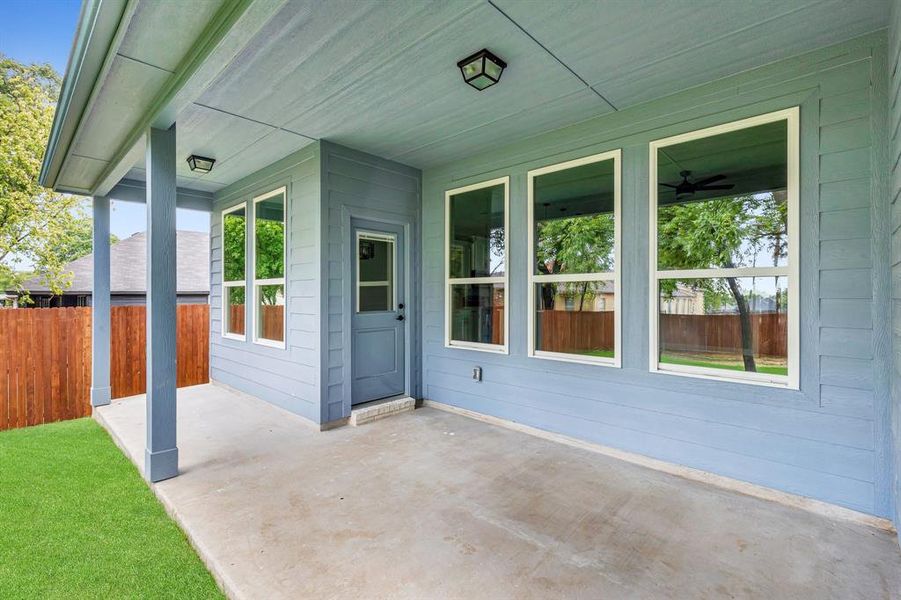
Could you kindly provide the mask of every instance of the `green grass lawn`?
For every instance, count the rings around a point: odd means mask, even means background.
[[[721,361],[706,360],[694,360],[681,357],[663,354],[660,361],[661,363],[700,367],[721,369],[739,371],[744,371],[744,366],[742,362],[725,360]],[[760,373],[776,375],[787,375],[788,371],[787,367],[783,366],[765,365],[757,364],[757,372]]]
[[[171,520],[139,474],[98,424],[88,418],[78,420],[0,432],[0,598],[223,598],[221,592],[177,525]]]
[[[673,355],[665,354],[661,356],[661,363],[720,369],[740,371],[744,371],[744,366],[742,362],[727,359],[723,360],[699,360],[689,359]],[[787,375],[788,369],[784,366],[757,364],[757,372],[766,374],[779,375]],[[605,350],[599,349],[581,352],[583,354],[592,356],[613,358],[614,354],[612,350]]]

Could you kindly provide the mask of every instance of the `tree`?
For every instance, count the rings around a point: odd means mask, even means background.
[[[786,239],[787,207],[783,192],[764,193],[661,205],[658,211],[658,264],[661,269],[673,268],[684,269],[731,268],[750,262],[756,262],[760,253],[765,251],[775,266],[787,253]],[[735,276],[718,279],[700,279],[691,281],[689,285],[704,292],[706,309],[726,304],[728,295],[733,299],[739,315],[744,369],[751,372],[757,371],[753,351],[753,334],[750,305]],[[672,296],[678,284],[677,280],[661,280],[661,294]]]
[[[87,255],[93,251],[93,220],[87,215],[83,206],[79,206],[73,210],[74,217],[57,238],[48,242],[48,252],[54,255],[61,263],[65,264]],[[111,233],[109,243],[114,244],[119,241],[118,237]]]
[[[603,213],[587,216],[578,216],[537,221],[536,255],[539,272],[543,274],[576,273],[591,273],[611,271],[613,267],[613,257],[615,224],[613,214]],[[585,300],[593,298],[597,288],[603,282],[581,282],[576,283],[541,285],[542,306],[546,309],[553,309],[556,286],[561,284],[566,294],[579,297],[578,311],[584,310]]]
[[[256,246],[255,250],[256,268],[255,275],[256,279],[271,279],[284,277],[284,224],[280,221],[257,218],[255,223],[256,231]],[[245,249],[246,221],[244,215],[230,214],[225,217],[224,248],[224,262],[225,276],[227,281],[244,280],[246,269]],[[260,286],[260,302],[271,305],[277,304],[279,295],[279,286]],[[230,304],[244,304],[244,288],[233,286],[230,290]]]
[[[51,128],[60,81],[59,77],[49,65],[25,65],[0,54],[0,279],[8,281],[10,286],[19,289],[24,278],[23,268],[31,268],[55,293],[59,293],[70,284],[71,276],[63,267],[73,257],[84,251],[84,231],[90,231],[90,221],[80,208],[81,201],[77,197],[59,194],[40,186],[37,181],[46,143]]]

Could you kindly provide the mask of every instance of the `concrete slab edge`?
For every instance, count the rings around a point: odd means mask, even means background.
[[[178,525],[216,582],[222,592],[231,600],[242,600],[246,597],[239,592],[237,585],[219,566],[211,553],[194,532],[187,524],[159,484],[150,484],[142,475],[142,480],[146,483],[164,508],[167,513]],[[140,459],[143,457],[135,457],[128,449],[104,417],[105,410],[114,410],[115,404],[92,410],[92,418],[101,425],[108,434],[114,443],[133,464],[141,475]]]
[[[847,521],[895,533],[895,528],[890,520],[829,503],[708,472],[586,441],[470,410],[431,400],[425,399],[421,401],[424,406],[456,414],[558,443],[600,454],[647,468],[765,500],[800,509],[835,520]]]

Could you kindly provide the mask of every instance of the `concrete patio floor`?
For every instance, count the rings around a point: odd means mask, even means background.
[[[841,521],[673,476],[451,413],[425,408],[355,428],[318,432],[301,419],[257,399],[212,384],[179,390],[178,440],[182,475],[154,486],[229,594],[241,598],[635,598],[901,598],[901,554],[894,534],[864,525]],[[143,460],[145,398],[135,397],[101,408],[98,416],[129,455]]]

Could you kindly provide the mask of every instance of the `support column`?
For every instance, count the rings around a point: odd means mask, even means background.
[[[178,451],[176,445],[176,163],[175,150],[176,132],[174,124],[169,130],[150,128],[147,133],[146,160],[147,246],[146,367],[147,374],[145,475],[152,483],[178,475]]]
[[[108,197],[96,196],[93,200],[93,258],[92,311],[92,360],[91,405],[95,407],[108,405],[111,400],[110,373],[110,201]]]

